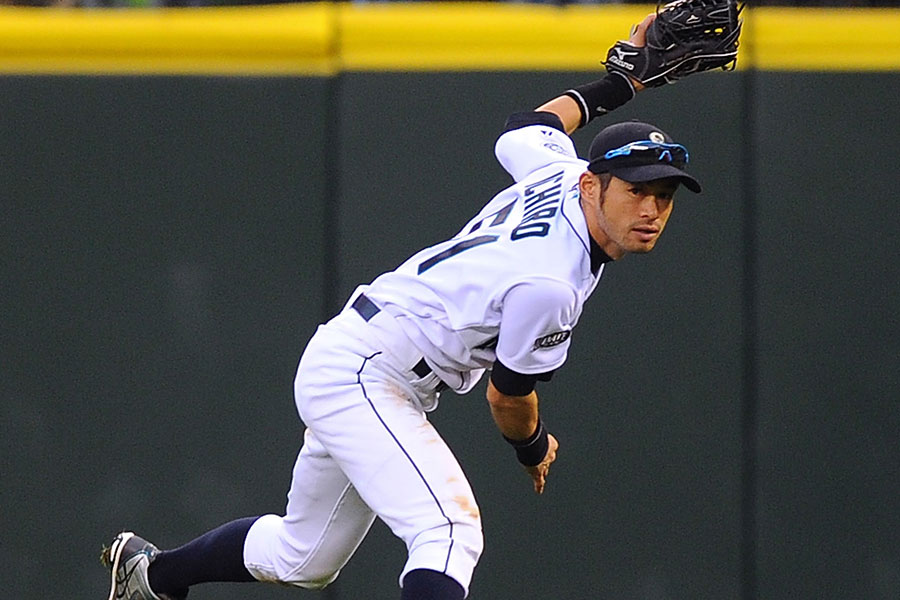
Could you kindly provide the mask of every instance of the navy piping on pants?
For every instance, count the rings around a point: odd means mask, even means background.
[[[418,475],[435,502],[442,516],[447,522],[450,529],[450,545],[447,555],[443,572],[445,575],[447,570],[454,543],[453,536],[453,522],[446,514],[440,502],[420,470],[394,433],[390,429],[381,416],[366,392],[365,387],[361,379],[361,375],[368,361],[382,353],[377,352],[365,358],[357,374],[357,381],[362,391],[363,395],[381,424],[389,434],[406,457]]]

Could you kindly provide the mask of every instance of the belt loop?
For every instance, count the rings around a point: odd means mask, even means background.
[[[360,294],[354,301],[351,306],[355,310],[359,313],[362,318],[367,322],[377,314],[381,309],[363,294]]]
[[[413,366],[412,370],[417,376],[421,378],[425,377],[429,375],[433,372],[423,357],[423,358],[419,360],[415,366]]]

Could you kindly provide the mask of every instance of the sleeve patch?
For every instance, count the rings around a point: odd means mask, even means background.
[[[555,332],[538,338],[534,341],[533,350],[537,350],[545,348],[550,348],[563,343],[569,339],[571,335],[571,330],[565,330],[563,331]]]

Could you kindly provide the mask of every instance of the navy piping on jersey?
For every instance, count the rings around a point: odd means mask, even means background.
[[[560,205],[560,211],[566,221],[569,225],[584,248],[585,251],[590,260],[591,253],[588,245],[581,236],[577,229],[569,218],[565,210],[566,204],[563,200]],[[579,203],[580,201],[580,195],[579,197]],[[590,234],[587,235],[590,237]]]
[[[539,111],[514,113],[507,118],[504,132],[532,125],[542,125],[551,127],[565,133],[563,124],[559,116],[551,112]],[[613,260],[595,241],[589,234],[589,245],[582,238],[565,212],[565,201],[560,204],[560,211],[582,244],[590,260],[590,268],[595,277],[598,273],[600,268],[604,264]]]
[[[425,478],[421,471],[393,432],[383,419],[372,401],[368,396],[364,385],[361,378],[361,374],[365,368],[368,361],[382,352],[376,352],[369,356],[365,357],[361,366],[357,373],[357,382],[361,389],[363,395],[377,418],[384,428],[394,441],[410,463],[434,500],[442,516],[447,522],[449,529],[450,544],[445,563],[443,573],[446,574],[454,544],[453,533],[453,522],[446,514],[439,500]]]
[[[569,218],[565,211],[566,202],[562,202],[560,206],[560,211],[567,222],[581,243],[589,257],[591,273],[596,277],[602,265],[613,260],[597,243],[588,232],[589,245],[583,239],[577,229]]]

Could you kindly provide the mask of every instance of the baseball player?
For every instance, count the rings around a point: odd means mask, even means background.
[[[599,132],[591,144],[588,161],[578,158],[569,133],[630,100],[642,83],[613,68],[603,79],[568,91],[531,112],[512,114],[495,146],[496,157],[516,182],[499,193],[452,238],[418,252],[398,267],[355,290],[341,313],[319,327],[301,357],[294,385],[296,407],[306,427],[304,443],[295,464],[285,514],[250,517],[229,522],[176,549],[163,551],[129,531],[118,534],[103,556],[111,571],[110,600],[170,600],[184,598],[192,585],[214,581],[268,581],[315,589],[334,581],[378,516],[406,543],[409,557],[399,576],[402,599],[458,600],[466,597],[483,545],[481,518],[472,490],[454,455],[427,419],[444,389],[466,394],[488,370],[487,400],[499,431],[511,445],[539,495],[560,446],[541,421],[535,382],[548,380],[565,363],[574,327],[606,264],[627,254],[650,252],[664,231],[679,184],[699,193],[701,185],[685,171],[689,152],[656,126],[636,121],[611,125]],[[623,44],[642,49],[652,15]]]

